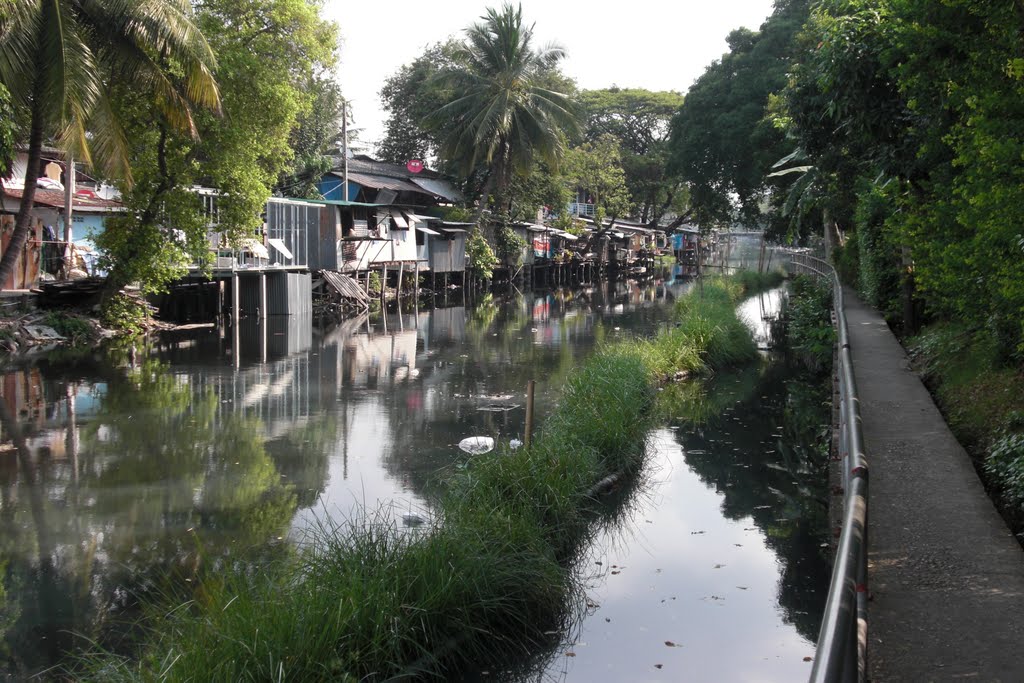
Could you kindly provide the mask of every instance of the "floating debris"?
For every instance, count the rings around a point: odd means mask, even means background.
[[[509,445],[511,450],[516,450],[524,444],[521,440],[514,438],[510,440]]]
[[[478,436],[466,438],[459,442],[458,447],[463,451],[475,455],[483,454],[491,451],[494,447],[494,440],[492,437]]]
[[[405,526],[414,527],[423,525],[426,521],[426,519],[420,515],[415,513],[404,513],[402,516],[402,521]]]
[[[520,404],[488,404],[477,408],[478,411],[489,412],[507,412],[520,407]]]

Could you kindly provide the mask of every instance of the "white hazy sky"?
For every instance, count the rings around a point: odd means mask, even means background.
[[[623,2],[564,0],[522,0],[524,21],[535,23],[534,38],[539,46],[554,41],[567,49],[568,57],[563,63],[563,72],[576,80],[581,89],[598,89],[613,85],[685,92],[708,64],[726,51],[725,37],[731,30],[743,26],[756,31],[772,11],[772,0],[627,0]],[[429,45],[459,35],[490,6],[499,7],[502,0],[392,0],[380,3],[326,0],[324,16],[338,23],[342,39],[339,79],[343,92],[352,104],[356,127],[363,129],[361,140],[370,153],[383,131],[384,116],[377,94],[384,80],[404,64],[411,62]]]

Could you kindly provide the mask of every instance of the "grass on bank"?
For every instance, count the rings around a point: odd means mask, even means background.
[[[1015,533],[1024,532],[1024,373],[1021,368],[1000,358],[997,344],[987,331],[968,328],[961,324],[946,322],[931,326],[909,341],[908,346],[915,365],[931,389],[955,436],[981,466],[982,476]]]
[[[484,666],[541,649],[573,620],[582,591],[568,568],[593,524],[591,487],[612,473],[637,471],[645,461],[644,437],[651,424],[656,385],[681,361],[680,369],[697,371],[757,355],[748,332],[744,344],[734,307],[744,286],[717,278],[678,304],[676,326],[651,341],[638,340],[604,347],[569,378],[560,400],[531,447],[477,457],[453,476],[431,528],[412,533],[398,529],[388,514],[317,530],[306,550],[270,566],[206,577],[191,601],[153,614],[149,644],[137,661],[100,653],[86,658],[80,677],[105,680],[220,681],[261,680],[384,680],[399,677],[444,677],[470,666]]]

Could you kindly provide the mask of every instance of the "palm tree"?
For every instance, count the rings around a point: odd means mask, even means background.
[[[131,181],[128,165],[128,142],[118,122],[109,95],[113,82],[128,82],[134,90],[150,94],[169,125],[196,134],[191,107],[197,105],[219,110],[219,94],[213,75],[214,54],[193,22],[190,0],[20,0],[12,4],[0,24],[0,78],[28,126],[28,157],[26,181],[11,242],[0,260],[0,284],[8,278],[27,240],[43,141],[50,137],[77,158],[91,164],[93,151],[107,174]]]
[[[463,175],[468,176],[481,163],[485,164],[486,178],[477,215],[479,221],[493,187],[500,207],[503,203],[512,173],[524,174],[529,170],[536,154],[555,166],[563,150],[565,136],[578,130],[575,105],[566,95],[545,86],[545,76],[551,73],[566,53],[560,46],[552,45],[536,50],[532,46],[533,26],[523,26],[521,8],[505,4],[500,12],[489,8],[479,22],[466,29],[466,41],[455,52],[456,67],[439,73],[437,84],[450,94],[450,101],[428,117],[427,124],[441,133],[441,156],[455,163]]]

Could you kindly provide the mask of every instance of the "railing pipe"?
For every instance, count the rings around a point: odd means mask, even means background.
[[[829,592],[817,644],[817,651],[810,678],[813,683],[865,681],[867,669],[867,620],[868,466],[863,444],[860,409],[853,369],[842,287],[835,271],[830,264],[809,254],[792,254],[792,263],[795,271],[813,274],[823,280],[827,279],[832,289],[837,331],[840,429],[839,447],[842,464],[844,499],[842,523]]]

